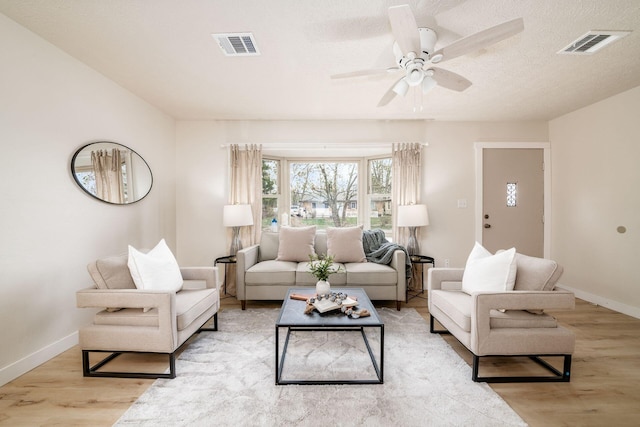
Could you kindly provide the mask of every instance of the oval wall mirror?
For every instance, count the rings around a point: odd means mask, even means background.
[[[101,141],[88,144],[82,147],[75,152],[71,161],[71,172],[77,184],[89,195],[104,202],[114,204],[130,204],[143,199],[151,190],[153,179],[150,168],[144,159],[133,150],[121,144],[105,141]]]

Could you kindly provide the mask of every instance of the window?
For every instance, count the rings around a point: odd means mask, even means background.
[[[357,208],[358,190],[358,177],[359,161],[336,161],[332,162],[304,161],[289,161],[289,184],[291,207],[291,226],[315,225],[320,229],[330,227],[340,227],[358,224],[359,213]]]
[[[517,205],[517,183],[507,183],[507,196],[506,194],[507,207],[516,207]]]
[[[392,225],[391,192],[392,178],[391,174],[392,158],[388,157],[371,159],[341,159],[337,160],[269,158],[263,157],[263,191],[262,226],[263,230],[268,229],[273,218],[277,218],[280,225],[283,214],[288,215],[288,223],[292,226],[316,225],[318,229],[349,226],[363,224],[365,229],[381,228],[390,236]]]
[[[262,230],[268,229],[273,219],[278,217],[280,194],[280,160],[274,159],[263,158],[262,165]]]

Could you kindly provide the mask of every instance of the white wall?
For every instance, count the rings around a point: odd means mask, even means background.
[[[226,203],[228,194],[228,163],[227,150],[219,148],[222,144],[237,143],[277,143],[294,145],[312,142],[336,142],[354,145],[383,142],[409,142],[426,141],[430,145],[424,149],[424,176],[422,200],[429,205],[430,226],[423,229],[420,244],[423,253],[434,256],[441,267],[445,258],[450,258],[450,266],[463,266],[474,242],[475,170],[474,142],[547,142],[547,122],[505,123],[480,123],[401,121],[183,121],[177,123],[178,167],[179,173],[177,185],[178,251],[181,263],[198,265],[209,264],[217,257],[227,254],[226,231],[222,225],[222,206]],[[467,199],[467,209],[457,209],[457,200],[461,198]]]
[[[552,144],[553,200],[552,256],[566,268],[560,283],[575,291],[578,296],[640,318],[640,275],[637,268],[640,245],[640,192],[637,187],[640,183],[640,122],[638,114],[640,110],[640,86],[633,89],[556,119],[550,122],[550,139]],[[626,226],[627,232],[622,234],[617,231],[618,226]]]
[[[421,252],[434,257],[438,267],[444,267],[444,260],[448,258],[450,267],[464,267],[467,257],[475,242],[475,185],[476,179],[474,142],[548,142],[547,122],[494,123],[478,122],[429,122],[426,127],[426,139],[430,145],[425,151],[423,194],[422,200],[428,204],[430,226],[421,229]],[[464,199],[467,203],[467,208],[458,208],[458,199]]]
[[[125,252],[128,244],[150,247],[163,237],[175,248],[175,125],[174,120],[0,14],[0,51],[3,55],[0,70],[0,139],[2,146],[2,166],[0,170],[0,326],[0,386],[77,342],[77,328],[89,322],[93,310],[75,308],[75,291],[91,284],[85,265],[98,257]],[[130,146],[145,158],[153,171],[154,185],[148,197],[131,206],[114,206],[92,199],[76,186],[70,173],[70,160],[76,148],[95,140],[109,140]]]

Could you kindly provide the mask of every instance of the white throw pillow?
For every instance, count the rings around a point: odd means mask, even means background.
[[[467,260],[462,281],[462,288],[463,292],[470,294],[474,292],[489,291],[512,291],[515,284],[517,265],[515,259],[516,249],[512,248],[493,255],[477,242],[476,242]]]
[[[282,261],[300,262],[309,261],[309,256],[315,255],[314,242],[315,242],[316,226],[297,227],[281,226],[279,233],[279,242],[277,260]]]
[[[141,252],[129,245],[128,266],[132,277],[137,289],[150,290],[156,290],[176,292],[182,288],[183,280],[179,266],[174,256],[163,238],[155,247],[146,254]]]
[[[366,257],[364,252],[362,239],[363,229],[362,225],[354,227],[327,227],[327,254],[334,257],[334,262],[343,263],[355,262],[353,263],[366,262]]]

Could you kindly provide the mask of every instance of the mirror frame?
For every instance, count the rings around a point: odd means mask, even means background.
[[[153,174],[149,165],[141,155],[129,147],[122,144],[110,141],[95,141],[84,145],[77,149],[73,155],[70,164],[70,170],[74,180],[79,187],[87,194],[93,198],[107,204],[116,205],[129,205],[141,201],[150,193],[153,186]],[[137,156],[147,168],[149,175],[149,185],[144,194],[135,200],[122,203],[112,202],[99,197],[88,190],[79,179],[76,173],[76,160],[80,154],[84,152],[84,150],[96,144],[111,144],[114,146],[130,151],[132,155]]]

